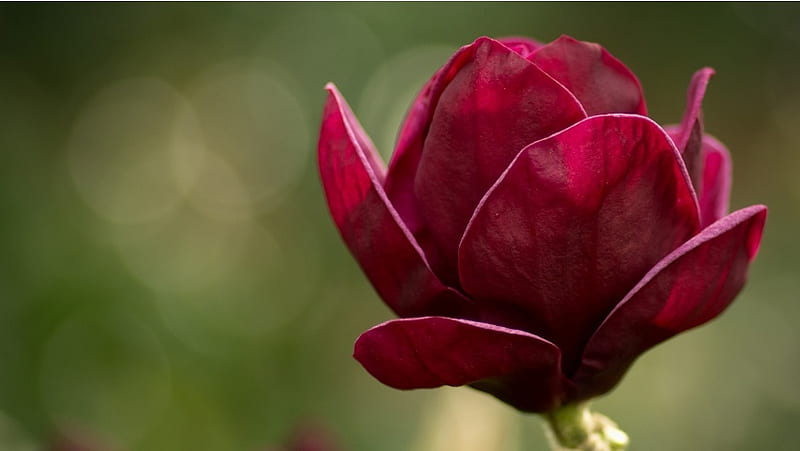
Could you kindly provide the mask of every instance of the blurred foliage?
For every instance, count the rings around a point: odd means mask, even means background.
[[[503,4],[94,4],[0,5],[0,384],[0,450],[37,450],[82,436],[102,450],[257,450],[280,444],[297,425],[309,420],[326,426],[346,450],[448,450],[443,438],[479,434],[485,450],[545,449],[538,418],[521,416],[486,396],[462,388],[402,393],[379,385],[350,358],[352,342],[361,331],[390,317],[345,249],[327,215],[316,172],[314,153],[324,82],[336,81],[385,155],[390,153],[395,130],[415,92],[453,50],[481,35],[528,35],[547,42],[563,33],[601,43],[630,66],[643,82],[652,116],[662,123],[678,122],[684,107],[686,86],[693,71],[707,64],[717,70],[705,103],[706,128],[731,148],[735,167],[733,208],[761,202],[771,206],[765,239],[748,288],[721,320],[656,348],[637,363],[619,389],[597,404],[631,434],[636,450],[789,450],[800,415],[800,338],[796,325],[800,317],[800,239],[800,157],[800,6],[793,4]]]

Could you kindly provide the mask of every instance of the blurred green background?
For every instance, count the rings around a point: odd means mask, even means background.
[[[0,6],[0,450],[44,450],[57,436],[88,437],[103,450],[257,450],[282,441],[296,425],[310,420],[332,431],[343,449],[362,451],[512,451],[546,449],[539,418],[519,414],[489,397],[465,388],[402,392],[379,385],[351,357],[353,339],[366,328],[391,317],[345,249],[327,213],[316,171],[315,146],[326,81],[336,82],[385,156],[390,152],[396,129],[415,91],[455,49],[481,35],[526,35],[548,42],[563,33],[603,44],[640,76],[652,116],[662,124],[680,121],[689,76],[705,64],[717,69],[705,102],[706,129],[728,145],[734,157],[733,209],[759,202],[771,206],[765,239],[746,290],[720,320],[655,348],[637,363],[619,388],[596,404],[632,436],[634,450],[795,450],[800,410],[800,301],[800,208],[800,7],[795,4],[469,4],[66,4]]]

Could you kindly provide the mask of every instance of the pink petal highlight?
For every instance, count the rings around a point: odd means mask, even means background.
[[[640,82],[626,66],[598,44],[580,41],[565,35],[536,51],[528,58],[572,92],[579,100],[589,115],[608,113],[631,113],[646,115],[647,111]]]
[[[648,118],[634,115],[606,115],[590,117],[559,133],[526,147],[487,193],[475,211],[461,242],[459,256],[460,282],[465,292],[477,301],[489,304],[508,303],[524,308],[538,325],[531,332],[553,341],[561,349],[567,369],[578,363],[582,346],[602,319],[625,294],[654,264],[697,232],[699,225],[696,201],[679,155],[664,131]]]
[[[732,180],[732,166],[730,154],[724,145],[709,135],[704,135],[702,145],[702,153],[704,161],[703,168],[702,184],[700,189],[699,202],[701,214],[701,224],[704,228],[726,215],[729,208],[729,202]]]
[[[719,220],[667,256],[652,269],[612,311],[590,339],[583,354],[582,365],[573,379],[584,391],[577,396],[586,398],[606,392],[619,382],[627,369],[638,356],[653,346],[679,333],[705,323],[720,314],[732,301],[744,285],[749,264],[757,253],[766,219],[767,207],[756,205],[737,211]]]
[[[486,391],[524,411],[543,411],[558,405],[563,395],[563,380],[559,372],[560,358],[558,347],[540,337],[524,332],[484,323],[441,317],[422,317],[389,321],[365,331],[356,341],[354,355],[367,371],[384,384],[399,389],[433,388],[445,385],[456,386],[471,384],[476,388]]]

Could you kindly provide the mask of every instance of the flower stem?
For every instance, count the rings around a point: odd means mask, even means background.
[[[612,421],[604,415],[590,411],[588,402],[566,405],[544,414],[549,426],[547,433],[553,451],[577,450],[582,451],[624,451],[627,447],[629,440],[627,435]]]

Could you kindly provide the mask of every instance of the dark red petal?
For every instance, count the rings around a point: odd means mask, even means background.
[[[522,410],[533,411],[547,410],[557,405],[563,396],[562,378],[560,372],[560,355],[557,346],[539,337],[525,332],[484,323],[441,317],[423,317],[389,321],[364,332],[355,343],[354,357],[376,378],[383,383],[397,389],[433,388],[445,385],[456,386],[471,384],[498,397]]]
[[[418,245],[389,202],[380,184],[383,177],[382,163],[371,142],[334,85],[330,84],[326,88],[329,92],[323,115],[318,151],[320,173],[330,212],[344,240],[381,297],[398,315],[405,316],[450,309],[440,305],[460,302],[462,296],[442,284],[431,271]]]
[[[634,115],[605,115],[591,117],[557,134],[533,144],[524,149],[479,204],[460,245],[459,266],[461,285],[466,293],[478,301],[511,303],[523,307],[540,323],[533,332],[554,342],[561,348],[566,368],[576,363],[583,345],[596,326],[631,287],[660,259],[696,233],[698,229],[697,203],[678,153],[662,129],[648,118]]]
[[[423,88],[413,102],[401,126],[394,153],[393,153],[384,187],[388,197],[411,232],[417,237],[423,225],[423,220],[419,214],[414,193],[414,181],[422,153],[424,141],[429,129],[434,109],[443,90],[458,71],[471,59],[476,42],[459,49],[442,68],[438,70]]]
[[[704,323],[719,315],[732,301],[744,285],[748,267],[759,247],[767,211],[765,206],[751,206],[728,215],[713,224],[659,262],[631,291],[608,316],[589,341],[584,352],[582,364],[574,379],[582,389],[581,397],[594,396],[608,391],[618,382],[635,359],[646,350],[676,334]]]
[[[703,140],[702,113],[701,109],[704,96],[710,79],[714,74],[714,70],[707,67],[697,71],[692,77],[687,94],[687,105],[680,126],[674,135],[675,143],[682,155],[689,174],[696,190],[700,191],[701,186],[700,182],[703,172],[702,166],[704,158],[702,154]]]
[[[700,212],[701,228],[705,228],[728,213],[729,201],[732,179],[732,164],[730,154],[726,147],[717,140],[709,135],[703,135],[700,150],[697,155],[701,164],[696,164],[695,168],[701,172],[692,180],[696,190]],[[664,128],[676,143],[681,133],[681,125],[671,125]]]
[[[702,153],[704,161],[702,183],[699,195],[699,202],[701,214],[701,225],[705,227],[726,215],[728,211],[732,177],[732,167],[730,155],[725,146],[709,135],[704,135]]]
[[[618,112],[625,113],[647,114],[644,97],[640,83],[634,74],[626,66],[598,44],[580,41],[565,35],[536,51],[529,59],[574,93],[589,115]]]
[[[518,152],[525,146],[564,128],[585,117],[578,103],[570,93],[537,67],[499,42],[486,38],[476,40],[471,57],[453,76],[439,98],[424,145],[415,179],[414,196],[425,225],[425,235],[418,235],[435,272],[448,284],[457,284],[457,248],[461,235],[479,200]]]

